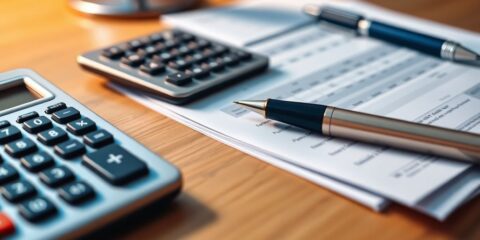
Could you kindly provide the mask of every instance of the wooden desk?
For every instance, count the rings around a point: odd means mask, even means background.
[[[378,214],[356,203],[300,178],[278,169],[211,139],[142,106],[104,86],[105,79],[87,73],[80,69],[74,60],[79,53],[155,31],[163,27],[156,19],[144,20],[127,20],[84,17],[69,10],[63,0],[16,0],[0,2],[0,48],[2,55],[0,62],[0,71],[16,68],[32,68],[89,107],[94,111],[182,169],[185,181],[184,193],[169,207],[128,228],[116,231],[112,236],[133,239],[167,238],[224,239],[316,239],[323,237],[330,239],[390,239],[399,238],[406,239],[445,238],[480,239],[480,199],[471,202],[455,213],[448,221],[441,223],[401,206],[393,205],[385,214]],[[385,0],[372,0],[380,5],[471,30],[480,32],[480,0],[413,0],[407,1]],[[224,1],[210,1],[214,5]]]

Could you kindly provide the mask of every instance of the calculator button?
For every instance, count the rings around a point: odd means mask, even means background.
[[[201,48],[209,47],[211,44],[209,41],[202,39],[198,39],[197,42],[198,46]]]
[[[51,114],[55,112],[66,108],[67,107],[65,103],[61,102],[56,104],[46,107],[48,108],[44,111],[46,112],[44,113]]]
[[[178,41],[174,40],[167,40],[164,42],[166,49],[170,49],[178,47],[180,43]]]
[[[65,183],[71,181],[75,179],[75,177],[72,171],[67,168],[63,166],[58,166],[60,167],[56,167],[50,168],[39,173],[40,180],[47,185],[51,187],[56,187],[60,186]]]
[[[22,135],[19,129],[13,126],[11,126],[4,128],[0,129],[0,144],[4,144],[20,138],[21,138]]]
[[[212,47],[212,51],[213,50],[215,55],[221,55],[228,52],[229,51],[228,48],[225,47],[220,45],[215,45]]]
[[[109,145],[95,152],[91,153],[85,155],[83,163],[92,170],[110,183],[116,185],[123,185],[148,173],[148,169],[146,164],[120,146],[113,144],[115,145]]]
[[[239,52],[236,52],[236,54],[240,60],[244,61],[248,60],[252,58],[252,55],[250,53],[241,51],[237,51]]]
[[[72,139],[65,142],[59,144],[54,147],[55,153],[62,157],[63,158],[67,159],[75,157],[83,154],[86,150],[84,145],[76,140]]]
[[[16,121],[18,122],[16,123],[22,123],[28,120],[39,117],[39,116],[37,112],[28,112],[30,113],[23,114],[18,117]]]
[[[204,56],[200,53],[194,53],[192,56],[191,54],[192,60],[194,63],[197,63],[205,60]]]
[[[121,59],[121,62],[125,64],[133,67],[137,67],[138,66],[144,62],[144,59],[142,55],[136,54],[133,54],[126,56]]]
[[[172,57],[174,57],[174,58],[179,56],[180,54],[180,53],[177,48],[174,48],[169,51],[169,52]]]
[[[124,55],[124,50],[118,47],[110,47],[112,48],[104,49],[102,52],[102,56],[106,57],[110,59],[115,59],[119,58]]]
[[[143,49],[139,49],[137,52],[138,55],[143,56],[141,55],[146,56],[151,56],[156,53],[158,52],[157,48],[156,48],[153,46],[147,46],[147,47]]]
[[[36,191],[32,184],[24,180],[21,180],[16,182],[8,184],[0,188],[1,193],[5,199],[6,199],[11,202],[17,202],[24,199],[34,195],[36,194]]]
[[[159,42],[163,40],[163,38],[162,34],[158,33],[156,33],[149,36],[149,37],[151,41],[152,42],[157,43],[155,42]]]
[[[185,33],[181,33],[183,34],[179,36],[181,40],[186,42],[191,41],[195,39],[195,38],[196,37],[191,34]]]
[[[187,47],[189,46],[184,45],[182,47],[181,45],[178,49],[178,50],[180,54],[181,55],[183,56],[191,53],[193,51],[189,48]]]
[[[61,198],[65,200],[67,202],[71,204],[78,204],[87,200],[95,196],[95,193],[91,186],[86,183],[82,181],[77,181],[70,183],[60,188],[59,188],[58,192]]]
[[[197,66],[193,68],[186,71],[187,73],[191,75],[195,78],[199,78],[200,79],[208,76],[209,74],[209,72],[204,70],[204,69],[199,66]]]
[[[19,175],[16,169],[12,167],[13,166],[6,164],[4,164],[0,166],[0,184],[4,184],[13,180],[17,179]]]
[[[140,66],[140,70],[151,75],[156,75],[164,71],[165,71],[165,65],[159,62],[157,62],[151,61]]]
[[[67,130],[72,133],[76,135],[82,135],[95,130],[96,129],[96,125],[95,122],[94,122],[88,118],[85,117],[77,120],[75,120],[67,124]]]
[[[205,48],[202,52],[202,56],[206,59],[207,59],[214,56],[215,54],[215,53],[212,49],[208,48],[206,50]]]
[[[223,55],[222,59],[225,64],[229,66],[234,66],[238,64],[239,63],[239,59],[236,55],[232,54],[228,54],[224,56]]]
[[[15,231],[15,226],[12,220],[4,213],[0,213],[0,236],[3,237],[4,237],[11,234]]]
[[[41,220],[45,219],[51,216],[57,212],[56,207],[47,199],[43,197],[37,197],[30,199],[23,202],[19,204],[19,211],[22,216],[26,219],[31,222],[37,222]]]
[[[37,150],[37,147],[33,141],[27,138],[23,138],[25,139],[18,140],[14,142],[9,143],[5,145],[5,149],[7,153],[13,157],[17,157],[16,158],[24,156]]]
[[[208,62],[208,64],[211,70],[217,72],[221,71],[225,68],[224,67],[223,61],[216,59],[218,60],[212,60]]]
[[[181,86],[191,82],[192,80],[191,75],[186,73],[180,72],[176,72],[178,73],[171,74],[167,76],[165,80],[170,83]]]
[[[129,48],[134,50],[139,48],[143,46],[145,44],[143,43],[139,40],[133,40],[129,42],[128,41],[128,46]]]
[[[166,47],[164,43],[160,42],[158,43],[157,43],[153,46],[155,49],[155,50],[157,53],[162,52],[166,50]]]
[[[156,55],[153,56],[152,60],[156,62],[166,63],[174,58],[175,56],[172,55],[172,54],[166,52]]]
[[[62,129],[58,127],[54,127],[54,128],[41,132],[37,135],[37,139],[44,144],[47,145],[51,146],[59,143],[64,141],[68,139],[68,134]]]
[[[196,42],[192,41],[188,43],[187,42],[187,46],[186,44],[187,48],[188,48],[192,51],[194,51],[198,50],[199,46]]]
[[[39,152],[24,157],[21,159],[21,163],[23,167],[32,172],[37,172],[41,170],[51,166],[54,165],[54,161],[52,157],[48,154],[44,152]]]
[[[209,64],[205,63],[201,63],[199,66],[202,70],[206,72],[210,72],[211,70],[209,66]]]
[[[170,61],[167,66],[173,69],[181,71],[184,70],[189,67],[191,63],[188,62],[183,59],[176,59],[178,60]]]
[[[6,127],[10,126],[10,123],[6,120],[1,120],[0,123],[0,129],[6,128]]]
[[[89,146],[96,148],[102,147],[111,143],[113,143],[113,137],[111,134],[104,130],[98,130],[96,131],[88,134],[84,136],[84,143],[88,145]]]
[[[52,114],[52,119],[59,123],[60,123],[64,124],[77,119],[80,118],[80,112],[76,109],[72,107],[68,107],[68,108],[58,111]]]
[[[30,133],[37,133],[41,131],[52,127],[52,123],[49,119],[44,116],[42,116],[37,118],[26,121],[23,124],[23,129]]]

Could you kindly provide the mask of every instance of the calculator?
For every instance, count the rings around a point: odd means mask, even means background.
[[[31,70],[22,69],[0,73],[0,239],[42,239],[75,238],[81,236],[148,205],[150,206],[158,200],[173,197],[181,190],[181,175],[178,169],[147,149]]]
[[[119,83],[144,90],[158,98],[174,104],[184,104],[207,94],[220,87],[240,81],[261,73],[268,68],[269,61],[267,57],[217,42],[176,29],[171,29],[121,43],[98,50],[85,53],[77,58],[77,62],[84,68],[90,71],[104,76]]]

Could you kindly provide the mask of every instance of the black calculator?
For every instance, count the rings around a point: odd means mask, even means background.
[[[98,50],[85,53],[77,58],[78,63],[87,70],[103,75],[119,83],[144,90],[163,100],[176,104],[185,104],[201,96],[205,95],[222,86],[240,81],[261,73],[268,68],[269,61],[267,57],[217,42],[176,29],[172,29],[145,36]]]
[[[81,236],[152,203],[160,199],[171,198],[179,192],[181,187],[181,175],[177,168],[144,147],[31,70],[21,69],[0,74],[0,239],[42,239],[75,238]]]

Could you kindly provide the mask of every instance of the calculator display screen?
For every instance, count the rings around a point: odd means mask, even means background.
[[[4,88],[0,88],[0,111],[7,109],[26,103],[31,102],[40,98],[38,94],[28,88],[22,80],[22,83],[11,86]]]

